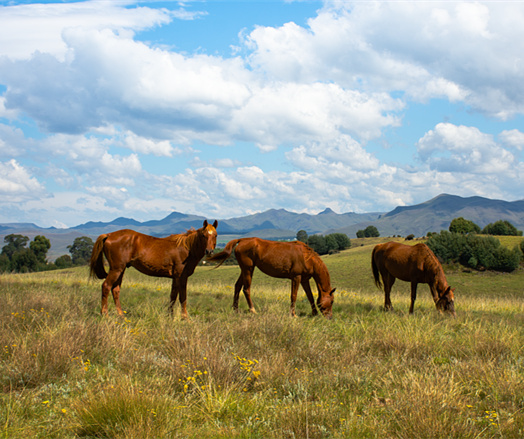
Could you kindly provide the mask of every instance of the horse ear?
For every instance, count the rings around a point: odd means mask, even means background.
[[[203,227],[207,227],[208,223],[207,220],[208,219],[204,220]]]
[[[218,222],[216,219],[213,224],[213,226],[216,230],[218,223]]]
[[[331,297],[335,292],[336,288],[333,288],[333,289],[330,293]]]

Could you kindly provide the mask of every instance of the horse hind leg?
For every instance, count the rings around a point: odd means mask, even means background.
[[[102,285],[101,312],[102,315],[108,315],[108,301],[109,293],[112,292],[113,299],[119,315],[123,315],[124,314],[122,310],[119,297],[120,293],[120,288],[125,268],[122,270],[110,270],[105,280]]]
[[[251,298],[251,286],[254,268],[252,269],[242,270],[241,276],[243,280],[243,289],[244,295],[248,304],[250,312],[256,314],[256,311],[253,302]],[[238,306],[238,301],[237,304]]]
[[[393,308],[390,295],[392,287],[395,281],[395,277],[394,277],[388,273],[382,273],[382,277],[384,289],[385,297],[385,304],[384,306],[386,311],[394,310],[393,309]]]
[[[416,282],[412,282],[411,285],[411,302],[409,312],[409,314],[413,314],[414,310],[414,306],[416,298],[417,292],[417,284]]]

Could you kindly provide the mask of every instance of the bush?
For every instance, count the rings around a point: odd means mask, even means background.
[[[320,235],[311,235],[313,236],[309,236],[307,244],[316,252],[320,255],[327,254],[328,252],[328,248],[325,237]]]
[[[507,272],[514,271],[518,266],[522,255],[516,246],[513,250],[503,247],[497,239],[492,237],[483,237],[475,235],[468,235],[453,233],[443,231],[439,234],[434,234],[428,239],[427,244],[434,253],[438,257],[445,263],[457,262],[464,266],[479,270],[486,269]]]
[[[347,235],[340,233],[334,233],[323,236],[321,235],[313,235],[308,238],[307,244],[316,252],[320,255],[335,253],[339,251],[347,249],[351,247],[351,242]]]
[[[358,230],[356,234],[357,238],[372,237],[379,237],[380,235],[379,231],[378,230],[375,226],[371,225],[362,230]]]
[[[449,227],[449,231],[453,233],[469,234],[470,233],[480,233],[481,230],[479,226],[473,222],[465,219],[463,217],[459,217],[452,220]]]
[[[523,232],[518,230],[508,221],[503,220],[499,220],[494,223],[490,223],[482,230],[482,234],[490,235],[507,236],[522,236]]]

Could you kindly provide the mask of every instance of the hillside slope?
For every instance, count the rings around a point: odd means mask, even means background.
[[[219,238],[228,239],[234,236],[257,236],[269,239],[293,239],[299,230],[305,230],[308,234],[341,232],[354,239],[357,231],[371,225],[376,226],[382,236],[413,234],[417,236],[423,236],[431,231],[437,232],[448,227],[452,219],[461,216],[476,223],[481,227],[501,219],[509,221],[520,230],[524,230],[524,200],[510,202],[479,197],[464,198],[452,195],[443,194],[418,205],[398,207],[386,214],[372,213],[358,214],[354,212],[338,214],[329,208],[315,215],[290,212],[283,209],[273,209],[260,213],[237,218],[219,219]],[[189,229],[201,227],[205,217],[173,212],[163,219],[140,222],[133,219],[120,217],[110,222],[90,222],[67,229],[41,228],[33,224],[18,223],[0,224],[0,239],[9,234],[22,234],[32,239],[37,235],[43,235],[51,240],[52,246],[48,254],[51,259],[68,252],[67,247],[79,236],[88,236],[94,239],[101,234],[125,228],[129,228],[152,236],[164,236],[184,232]]]
[[[500,220],[508,220],[520,230],[524,230],[524,200],[510,202],[499,200],[494,200],[481,197],[472,197],[464,198],[454,195],[442,194],[432,199],[418,205],[397,207],[392,211],[381,216],[376,221],[366,222],[330,231],[346,233],[349,237],[356,236],[357,231],[373,224],[379,231],[382,236],[400,235],[404,236],[411,234],[418,236],[423,236],[430,232],[438,232],[449,227],[451,220],[458,217],[463,217],[477,224],[482,228],[488,224]]]

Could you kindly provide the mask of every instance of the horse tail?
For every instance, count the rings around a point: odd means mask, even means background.
[[[217,268],[220,266],[230,257],[233,250],[236,245],[240,242],[242,238],[238,238],[240,239],[235,239],[228,242],[223,250],[220,252],[207,258],[208,261],[217,262],[219,262],[218,263],[215,268]]]
[[[380,274],[375,260],[375,256],[377,249],[378,245],[374,247],[372,254],[372,270],[376,286],[380,289],[382,288],[382,283],[380,279]]]
[[[107,273],[105,269],[103,259],[104,255],[103,250],[104,243],[108,236],[108,234],[101,234],[97,239],[93,247],[92,253],[90,261],[90,277],[94,278],[103,279],[107,278]]]

